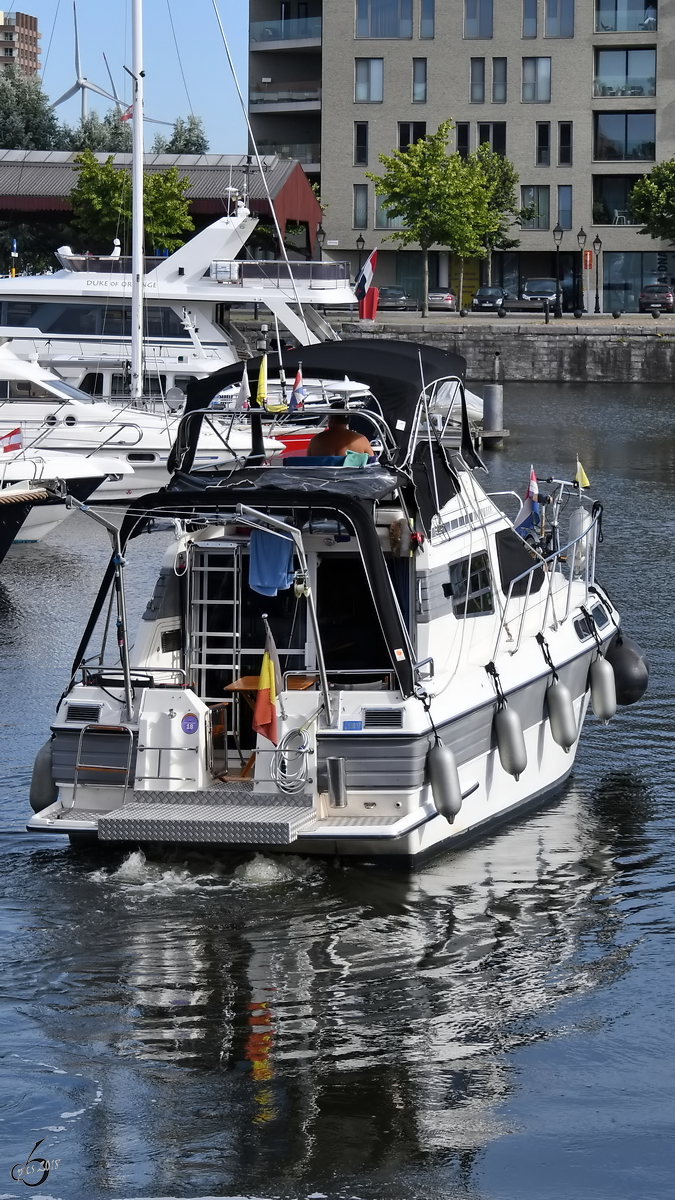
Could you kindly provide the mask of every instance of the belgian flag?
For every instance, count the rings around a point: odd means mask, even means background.
[[[267,636],[260,674],[253,718],[253,729],[275,745],[278,743],[276,702],[279,690],[280,676],[278,654],[272,633],[267,625]]]

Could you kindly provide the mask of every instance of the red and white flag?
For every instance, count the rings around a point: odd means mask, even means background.
[[[365,298],[366,294],[371,286],[376,266],[378,250],[373,250],[364,264],[355,281],[354,292],[356,299],[360,301]]]
[[[4,453],[22,450],[22,434],[19,426],[13,430],[5,434],[0,436],[0,444]]]

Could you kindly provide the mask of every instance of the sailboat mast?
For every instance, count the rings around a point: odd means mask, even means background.
[[[143,149],[144,117],[143,82],[142,0],[132,0],[132,47],[133,105],[132,184],[133,191],[132,206],[132,301],[131,324],[131,368],[130,393],[132,401],[141,399],[143,387],[143,314],[144,234],[143,183],[144,168]]]

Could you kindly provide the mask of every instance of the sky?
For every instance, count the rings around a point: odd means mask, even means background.
[[[246,128],[211,0],[143,0],[145,116],[172,123],[178,116],[187,116],[191,110],[203,120],[212,153],[243,153],[246,149]],[[107,56],[119,95],[129,102],[131,81],[123,66],[131,67],[131,0],[76,0],[82,70],[83,75],[109,92],[111,88],[102,52]],[[37,17],[41,35],[43,87],[53,102],[75,83],[73,0],[25,0],[11,7]],[[248,5],[240,0],[216,0],[244,97],[247,91]],[[79,121],[81,103],[78,95],[57,108],[60,118],[73,126]],[[145,149],[150,149],[156,131],[170,135],[170,128],[145,122]],[[108,101],[89,92],[88,107],[102,113],[110,106]],[[186,82],[182,80],[176,41]]]

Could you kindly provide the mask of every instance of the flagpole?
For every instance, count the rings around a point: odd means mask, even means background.
[[[132,0],[132,73],[133,87],[132,200],[132,260],[131,369],[130,394],[132,401],[141,399],[143,392],[143,320],[144,228],[143,186],[144,171],[143,148],[144,103],[143,92],[142,0]]]
[[[279,363],[279,374],[282,396],[282,401],[286,404],[286,378],[283,363],[280,339],[278,317],[276,313],[274,315],[276,334],[277,347]]]

